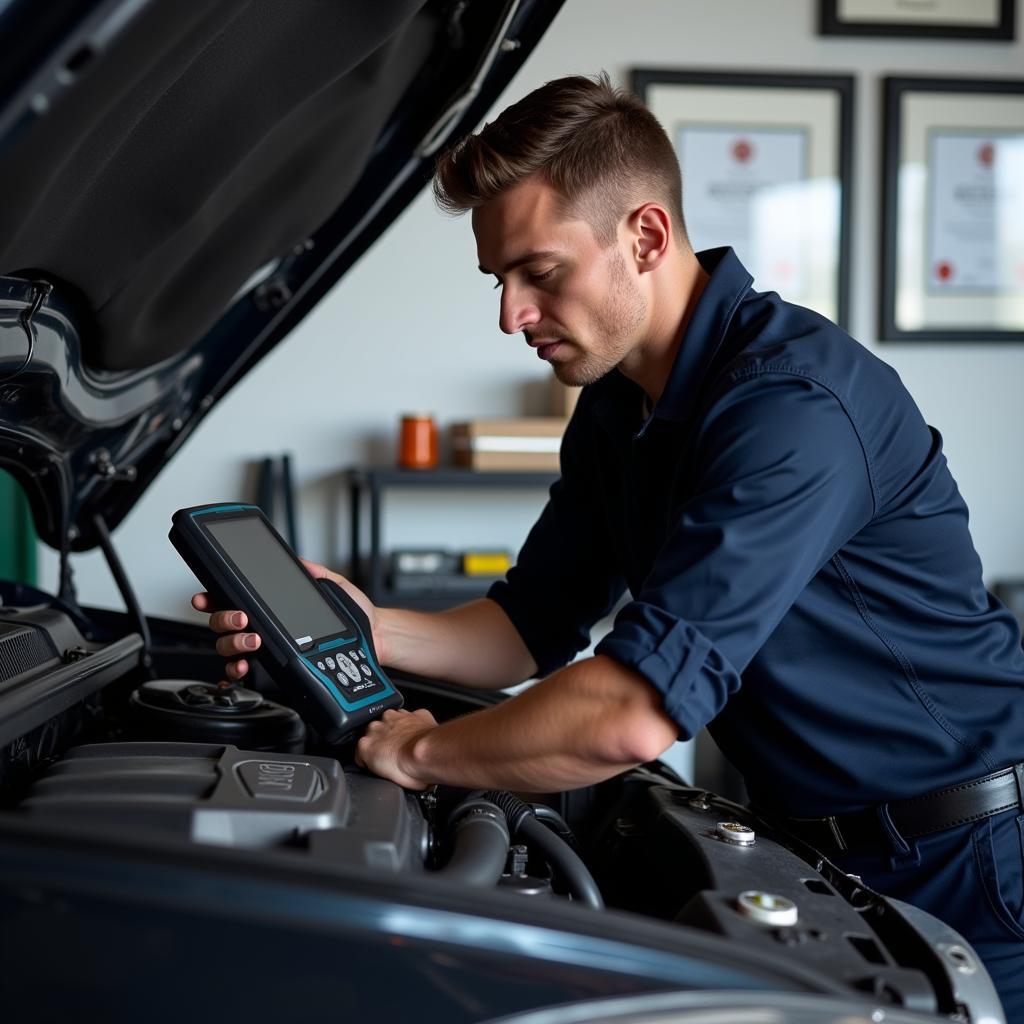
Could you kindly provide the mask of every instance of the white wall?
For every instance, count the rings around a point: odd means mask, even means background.
[[[147,612],[185,618],[191,578],[165,539],[172,510],[184,505],[240,496],[246,463],[267,452],[296,452],[301,514],[301,547],[308,556],[337,563],[346,557],[347,510],[338,470],[350,464],[391,458],[394,426],[401,411],[431,409],[443,423],[472,416],[541,412],[546,369],[520,339],[499,333],[492,285],[478,273],[469,222],[441,217],[424,193],[304,323],[219,406],[150,490],[114,536]],[[1023,481],[1016,464],[1024,429],[1024,345],[877,345],[876,320],[880,187],[881,76],[886,73],[991,77],[1024,75],[1024,44],[817,37],[814,26],[817,0],[630,0],[570,0],[494,112],[550,78],[604,68],[624,84],[632,67],[845,72],[857,74],[853,223],[852,332],[897,368],[927,417],[944,435],[951,465],[971,508],[974,536],[989,579],[1024,575]],[[387,522],[388,538],[399,543],[518,544],[543,496],[506,494],[498,502],[461,509],[439,499],[395,510]],[[92,553],[74,558],[82,602],[122,607],[102,560]],[[57,559],[47,550],[41,561],[42,584],[53,587]],[[1018,35],[1024,34],[1024,8],[1018,12]]]

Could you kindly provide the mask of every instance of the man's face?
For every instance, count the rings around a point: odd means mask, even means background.
[[[647,302],[629,265],[629,242],[619,237],[606,247],[599,244],[589,223],[567,215],[555,190],[535,175],[473,212],[473,226],[481,271],[496,275],[501,293],[499,325],[506,334],[521,332],[540,357],[550,363],[557,378],[569,386],[592,383],[629,358],[641,346],[647,318]]]

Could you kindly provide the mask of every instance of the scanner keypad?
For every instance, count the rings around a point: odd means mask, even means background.
[[[322,680],[326,677],[346,701],[361,700],[384,689],[384,684],[372,668],[366,653],[357,643],[347,647],[332,648],[329,652],[311,652],[305,659],[317,677]]]

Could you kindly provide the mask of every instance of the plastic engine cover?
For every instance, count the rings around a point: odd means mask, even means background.
[[[160,834],[228,847],[297,849],[319,861],[396,871],[422,868],[426,826],[415,800],[392,783],[374,777],[344,773],[339,763],[331,758],[241,750],[233,746],[183,743],[110,743],[74,747],[33,784],[19,808],[37,820],[131,834]]]

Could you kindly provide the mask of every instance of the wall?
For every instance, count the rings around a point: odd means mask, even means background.
[[[339,470],[348,464],[390,459],[394,426],[401,411],[432,409],[443,423],[471,416],[542,412],[546,370],[519,338],[506,337],[496,328],[496,296],[477,270],[469,221],[442,217],[424,193],[305,322],[217,408],[117,531],[114,538],[149,613],[187,618],[191,578],[166,541],[170,513],[179,506],[241,496],[249,459],[288,449],[296,453],[303,553],[339,565],[346,556],[346,510]],[[1024,478],[1016,470],[1017,447],[1024,434],[1024,346],[876,344],[876,318],[880,187],[881,76],[886,73],[988,77],[1024,75],[1024,44],[825,37],[815,35],[816,0],[717,0],[712,4],[691,0],[570,0],[496,109],[551,78],[604,68],[624,84],[632,67],[848,72],[857,74],[852,277],[852,332],[898,370],[930,421],[942,430],[952,468],[971,507],[974,536],[989,579],[1024,575],[1024,533],[1020,525]],[[386,525],[389,542],[517,545],[543,496],[509,494],[492,504],[456,507],[440,497],[395,508]],[[122,607],[100,556],[90,554],[74,558],[80,595],[85,603]],[[54,586],[57,559],[46,549],[39,565],[42,584]],[[1024,9],[1018,9],[1018,36],[1024,35]]]

